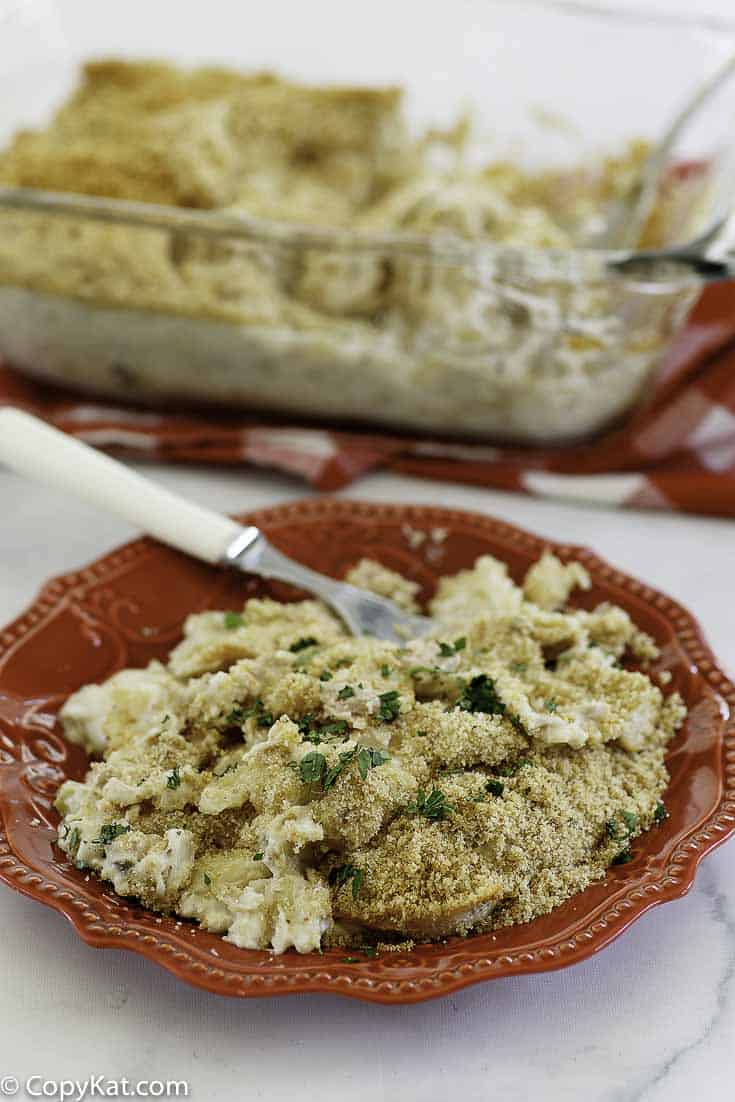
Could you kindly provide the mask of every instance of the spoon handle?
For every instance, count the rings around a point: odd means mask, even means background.
[[[240,525],[223,515],[190,502],[81,442],[76,440],[29,414],[13,408],[2,408],[0,412],[0,461],[18,473],[79,497],[91,504],[114,514],[171,546],[210,563],[221,562],[228,547],[245,531]]]

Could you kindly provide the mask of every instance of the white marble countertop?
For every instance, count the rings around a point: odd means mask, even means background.
[[[192,1099],[293,1100],[308,1084],[323,1099],[430,1101],[442,1099],[567,1102],[690,1102],[692,1096],[719,1102],[733,1098],[731,1054],[735,1022],[735,844],[728,844],[707,859],[688,898],[655,909],[600,955],[567,971],[491,982],[432,1003],[392,1010],[324,996],[250,1001],[225,1000],[187,987],[153,965],[128,953],[88,949],[58,915],[7,890],[0,890],[0,1086],[3,1075],[82,1079],[88,1076],[189,1079]],[[592,546],[611,561],[680,599],[699,616],[722,663],[735,669],[735,638],[732,633],[732,581],[735,565],[735,526],[728,522],[675,516],[586,509],[456,486],[377,474],[363,481],[351,496],[384,501],[445,503],[499,516],[547,535]],[[4,520],[0,553],[0,621],[20,612],[46,577],[83,564],[132,534],[124,524],[0,471],[0,506]],[[264,473],[152,468],[148,471],[164,483],[214,507],[234,511],[295,498],[304,493],[296,483]]]

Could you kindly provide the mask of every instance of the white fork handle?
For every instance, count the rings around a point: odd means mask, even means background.
[[[241,526],[223,515],[191,503],[136,473],[120,463],[42,422],[34,416],[12,408],[1,408],[0,413],[0,461],[20,474],[83,498],[89,503],[119,516],[165,543],[210,563],[221,561],[228,547],[243,531]]]

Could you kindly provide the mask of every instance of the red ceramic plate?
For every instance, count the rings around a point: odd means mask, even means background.
[[[617,571],[587,550],[551,543],[490,518],[442,508],[373,505],[344,501],[314,500],[258,512],[245,518],[263,527],[280,548],[310,566],[339,577],[362,555],[368,555],[420,582],[424,598],[430,594],[439,576],[471,565],[478,555],[489,552],[506,561],[517,580],[546,545],[563,558],[583,561],[593,580],[593,589],[575,598],[587,608],[606,598],[623,606],[663,649],[657,668],[667,668],[689,707],[688,720],[667,752],[671,782],[665,798],[671,817],[636,842],[634,860],[609,871],[607,877],[536,921],[487,935],[418,946],[413,951],[345,962],[343,950],[300,956],[239,949],[191,924],[158,917],[115,896],[97,881],[72,867],[54,845],[57,817],[51,801],[61,779],[82,777],[88,764],[81,750],[66,744],[56,722],[56,711],[69,693],[88,681],[100,681],[124,666],[140,666],[167,653],[178,640],[185,615],[194,610],[224,607],[267,589],[266,583],[202,565],[146,539],[128,544],[85,569],[49,582],[31,608],[0,635],[0,880],[63,913],[86,942],[97,947],[127,948],[145,955],[188,982],[222,995],[257,996],[314,991],[335,993],[380,1003],[408,1003],[443,995],[480,980],[563,967],[583,959],[610,942],[653,905],[682,896],[691,887],[699,860],[735,830],[735,687],[717,667],[693,617],[671,599]],[[428,537],[414,548],[407,525],[425,532],[444,528],[446,539]],[[269,591],[284,600],[293,594],[276,584]]]

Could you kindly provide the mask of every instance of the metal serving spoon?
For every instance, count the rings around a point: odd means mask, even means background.
[[[718,218],[704,233],[685,245],[647,250],[627,250],[611,256],[606,265],[611,272],[640,281],[666,283],[673,283],[688,276],[695,275],[705,282],[715,282],[735,279],[735,216],[730,214]]]
[[[584,243],[588,247],[611,250],[635,248],[656,201],[662,180],[669,168],[672,154],[682,134],[735,73],[735,54],[728,57],[723,64],[700,85],[672,120],[665,132],[647,156],[639,178],[628,194],[612,205],[604,226]]]
[[[370,635],[396,642],[425,634],[432,623],[428,618],[407,613],[391,601],[351,585],[337,581],[299,564],[273,547],[257,526],[243,526],[226,516],[197,505],[156,484],[109,457],[51,427],[31,415],[13,408],[0,409],[0,460],[16,472],[73,494],[128,521],[161,541],[208,563],[224,565],[269,579],[278,579],[315,594],[335,611],[354,635]]]

